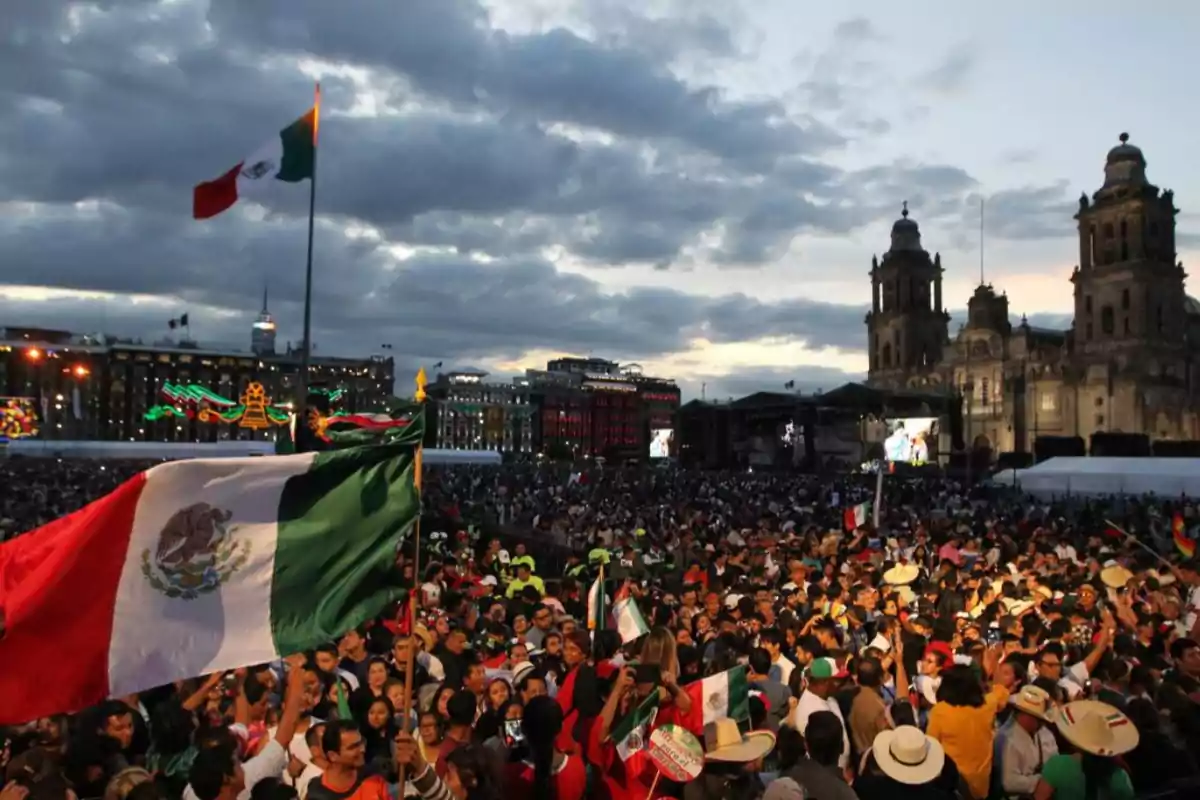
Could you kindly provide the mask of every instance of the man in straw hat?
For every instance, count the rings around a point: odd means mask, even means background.
[[[1052,721],[1053,701],[1046,691],[1030,684],[1011,696],[1009,702],[1015,708],[1012,716],[999,732],[996,750],[1000,757],[999,770],[1002,789],[1006,796],[1017,797],[1032,795],[1037,785],[1045,762],[1059,752],[1052,732],[1045,726]]]
[[[759,794],[762,785],[758,776],[763,760],[775,747],[775,735],[767,731],[751,731],[743,735],[735,720],[726,717],[717,719],[704,726],[705,767],[699,778],[686,784],[683,793],[684,800],[707,800],[711,798],[738,797],[753,797]]]
[[[1114,707],[1097,701],[1081,700],[1063,705],[1053,711],[1052,718],[1063,740],[1076,752],[1060,754],[1048,759],[1042,771],[1042,781],[1047,789],[1038,786],[1037,795],[1060,797],[1079,797],[1134,798],[1134,792],[1130,776],[1115,758],[1133,750],[1139,743],[1139,731],[1130,719]]]

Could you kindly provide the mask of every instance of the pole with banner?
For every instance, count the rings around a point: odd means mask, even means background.
[[[307,249],[305,279],[305,293],[303,315],[303,346],[301,370],[300,400],[303,405],[301,409],[301,420],[308,420],[308,407],[309,373],[312,347],[311,332],[314,241],[316,180],[317,170],[319,118],[320,112],[320,84],[316,83],[314,90],[314,97],[312,135],[312,172],[310,180],[310,202],[307,233]]]
[[[882,494],[884,467],[884,462],[880,462],[876,480],[875,494],[872,512],[872,520],[873,526],[877,532],[880,524],[880,518],[882,502]]]
[[[420,531],[423,477],[423,441],[416,444],[414,463],[414,481],[418,504],[418,513],[413,525],[413,583],[408,595],[408,645],[406,650],[404,691],[401,704],[401,730],[406,733],[411,732],[414,688],[412,678],[414,671],[417,614],[419,607],[419,595],[421,583],[420,560]],[[414,399],[419,406],[425,403],[427,378],[423,367],[418,370],[415,380],[416,388]],[[402,764],[398,768],[398,785],[403,795],[406,765]],[[418,413],[424,413],[419,407]]]

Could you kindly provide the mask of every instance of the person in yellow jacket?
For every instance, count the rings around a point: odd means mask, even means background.
[[[540,596],[544,596],[545,592],[544,584],[541,578],[533,574],[529,563],[522,561],[516,564],[517,577],[509,583],[506,592],[506,597],[512,599],[527,586],[533,586],[538,592]]]

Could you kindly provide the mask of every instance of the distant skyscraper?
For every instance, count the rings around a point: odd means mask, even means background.
[[[258,355],[275,355],[276,324],[268,309],[268,301],[267,288],[264,286],[263,302],[262,309],[252,327],[252,351]]]

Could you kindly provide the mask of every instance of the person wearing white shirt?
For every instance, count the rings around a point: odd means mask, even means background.
[[[796,667],[795,663],[783,655],[784,638],[778,629],[768,629],[762,632],[760,639],[760,645],[767,651],[771,658],[770,677],[775,679],[785,686],[789,685],[790,676]]]
[[[1005,796],[1021,797],[1034,795],[1045,761],[1058,753],[1056,740],[1045,724],[1053,702],[1045,691],[1035,686],[1026,686],[1009,700],[1014,707],[1014,715],[1000,730],[996,739],[996,761],[1000,768],[1000,778]]]
[[[842,723],[843,743],[842,753],[838,760],[838,766],[845,771],[850,765],[850,745],[845,721],[839,706],[833,695],[835,678],[845,676],[838,669],[833,659],[827,658],[819,658],[814,660],[806,672],[807,686],[801,696],[793,713],[793,727],[803,735],[810,716],[818,711],[829,711],[835,714]]]
[[[292,739],[306,702],[306,674],[304,668],[304,656],[290,656],[287,660],[290,669],[280,721],[272,738],[257,755],[244,762],[241,766],[244,777],[244,785],[236,800],[249,800],[253,787],[264,779],[283,777],[289,765],[289,758],[286,746]],[[205,795],[213,794],[210,782],[215,782],[218,791],[227,776],[222,775],[205,775],[206,780],[202,787]],[[201,800],[201,795],[197,793],[189,783],[183,791],[183,800]],[[202,800],[215,800],[212,796]],[[189,778],[196,773],[194,768]]]
[[[297,791],[299,800],[306,800],[307,790],[312,779],[323,775],[328,764],[324,752],[321,748],[321,737],[325,729],[324,722],[311,725],[305,735],[305,739],[311,755],[311,761],[304,765],[303,771],[292,782],[289,774],[285,779],[285,783],[290,782]]]

